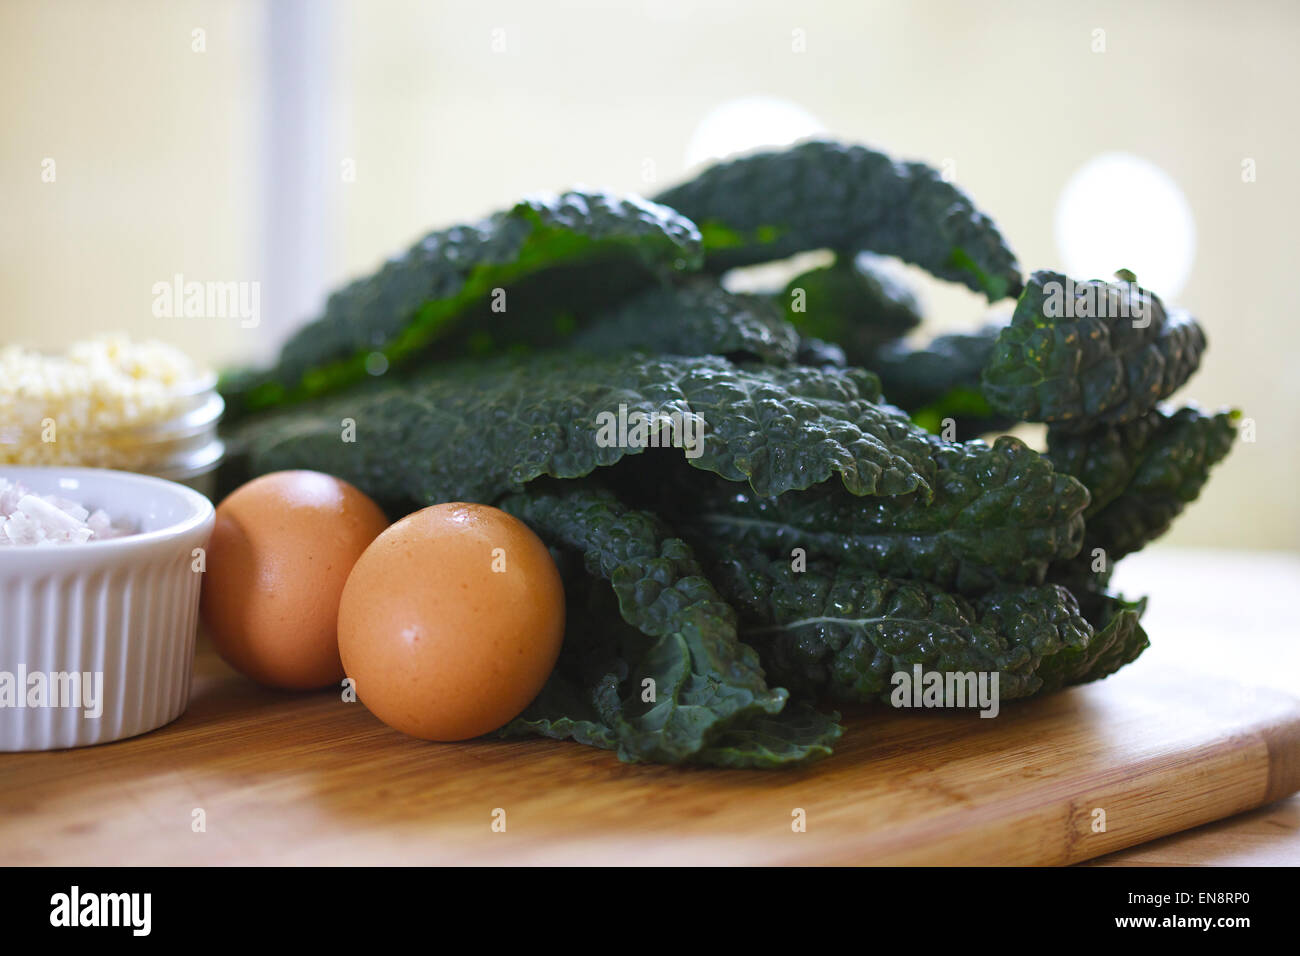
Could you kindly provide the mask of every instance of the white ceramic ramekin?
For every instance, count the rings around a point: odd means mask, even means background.
[[[0,466],[0,476],[39,492],[69,498],[92,510],[103,508],[116,523],[129,522],[138,532],[124,537],[75,545],[0,547],[0,751],[46,750],[98,744],[148,732],[177,718],[188,704],[201,580],[194,549],[206,548],[215,519],[211,501],[192,489],[159,478],[102,469]],[[43,701],[38,686],[47,688]]]

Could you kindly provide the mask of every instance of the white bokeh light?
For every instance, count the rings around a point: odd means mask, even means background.
[[[685,163],[688,168],[733,154],[764,146],[785,146],[798,140],[823,134],[825,129],[818,119],[801,106],[787,100],[763,96],[752,96],[726,102],[715,108],[700,121],[690,139],[685,152]]]
[[[1166,299],[1174,297],[1187,282],[1195,256],[1196,238],[1195,221],[1187,198],[1172,177],[1157,165],[1128,153],[1106,153],[1089,160],[1070,177],[1059,198],[1055,218],[1056,243],[1067,273],[1076,279],[1111,278],[1117,268],[1133,270],[1140,284]]]

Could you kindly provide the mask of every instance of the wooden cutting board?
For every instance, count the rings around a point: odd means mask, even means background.
[[[333,694],[283,695],[263,690],[234,674],[201,643],[192,705],[181,719],[151,735],[87,750],[0,756],[0,864],[405,864],[466,863],[712,864],[927,863],[1059,864],[1080,861],[1255,807],[1300,789],[1300,702],[1282,692],[1232,685],[1203,673],[1137,665],[1104,682],[1024,704],[1005,703],[998,719],[981,719],[973,713],[879,712],[853,717],[834,757],[794,772],[691,770],[621,764],[610,754],[567,743],[537,740],[439,745],[404,737]],[[800,810],[807,829],[795,832]]]

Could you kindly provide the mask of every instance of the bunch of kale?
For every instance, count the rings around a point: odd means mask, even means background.
[[[224,378],[233,455],[227,482],[282,468],[317,468],[353,482],[396,514],[449,499],[489,502],[520,516],[550,544],[567,584],[569,623],[562,658],[541,696],[502,733],[556,736],[616,750],[622,759],[764,768],[824,757],[842,730],[823,704],[888,701],[895,672],[997,672],[1001,698],[1022,697],[1108,676],[1147,647],[1137,604],[1107,592],[1114,562],[1162,533],[1230,449],[1235,416],[1159,406],[1197,367],[1206,342],[1199,326],[1121,273],[1113,284],[1039,272],[1026,279],[993,223],[935,170],[857,146],[815,142],[720,164],[651,201],[588,191],[526,200],[479,223],[439,231],[329,298],[324,314],[287,342],[275,367]],[[913,347],[902,339],[921,322],[915,298],[881,262],[896,257],[997,300],[1019,296],[1010,321]],[[726,273],[811,250],[831,250],[834,260],[762,295],[728,292]],[[1048,424],[1045,454],[1010,436],[962,441],[1026,422]],[[354,421],[356,441],[340,441],[342,420]]]

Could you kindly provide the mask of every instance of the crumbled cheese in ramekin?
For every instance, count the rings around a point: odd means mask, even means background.
[[[35,494],[21,484],[0,478],[0,547],[22,545],[51,546],[117,538],[131,533],[129,528],[114,524],[106,512],[100,509],[93,512],[74,501],[56,496]]]
[[[132,431],[162,424],[186,411],[196,385],[209,376],[180,351],[157,341],[133,342],[123,335],[104,335],[75,344],[63,355],[49,355],[15,346],[0,348],[0,463],[113,465],[113,445],[121,446]]]

